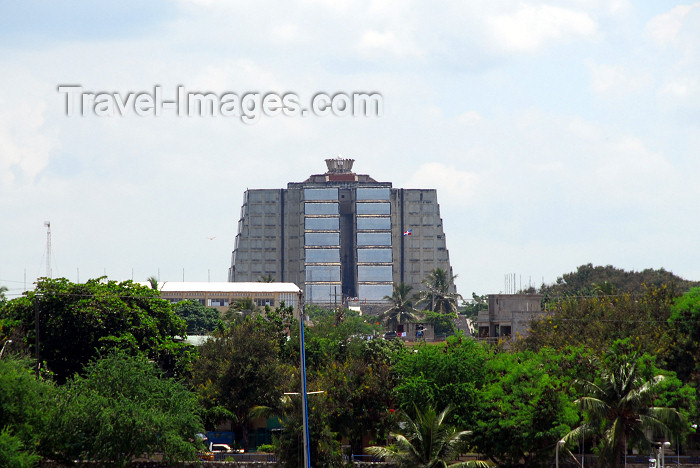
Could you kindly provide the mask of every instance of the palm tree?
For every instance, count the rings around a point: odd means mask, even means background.
[[[421,303],[428,305],[430,310],[443,313],[457,313],[457,302],[461,295],[449,291],[454,290],[454,280],[458,275],[452,275],[447,271],[441,268],[435,268],[423,282],[427,290],[420,292]]]
[[[258,282],[270,283],[275,282],[275,278],[270,274],[265,274],[267,275],[261,275],[257,281]]]
[[[223,319],[228,322],[234,321],[244,316],[249,315],[257,310],[257,307],[254,301],[249,297],[237,298],[233,303],[232,303],[224,314]]]
[[[417,312],[413,305],[413,297],[409,295],[413,287],[402,282],[402,283],[393,286],[393,291],[392,296],[385,296],[384,299],[391,302],[392,306],[380,316],[380,319],[395,330],[399,323],[417,319]]]
[[[415,420],[406,415],[404,416],[405,426],[402,434],[390,433],[396,439],[394,444],[385,447],[375,446],[366,448],[366,452],[374,456],[389,460],[402,468],[447,468],[488,467],[487,463],[480,461],[461,462],[450,464],[458,455],[457,449],[464,443],[464,438],[472,431],[460,431],[444,423],[451,410],[449,406],[437,415],[435,408],[429,407],[422,413],[417,407]]]
[[[620,467],[628,446],[646,450],[652,445],[647,436],[653,434],[668,436],[672,433],[668,424],[681,424],[683,418],[676,409],[652,406],[666,376],[658,374],[646,380],[641,374],[638,355],[629,356],[622,356],[609,368],[603,370],[597,383],[586,380],[577,381],[584,395],[574,402],[585,412],[586,420],[582,425],[572,431],[562,439],[566,442],[577,442],[583,437],[597,433],[599,428],[604,428],[600,439],[601,461],[605,466]]]
[[[158,290],[158,279],[154,276],[149,276],[146,281],[148,282],[152,290]]]

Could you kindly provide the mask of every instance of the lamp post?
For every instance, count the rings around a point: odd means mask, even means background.
[[[661,468],[665,468],[665,449],[671,445],[670,442],[666,441],[661,444],[660,448],[661,458]]]
[[[3,345],[2,349],[0,351],[0,357],[1,359],[3,354],[5,350],[5,349],[8,344],[12,343],[12,341],[11,339],[7,339]]]
[[[559,449],[560,445],[564,444],[565,442],[564,440],[560,440],[556,443],[555,456],[555,460],[556,468],[559,468]]]

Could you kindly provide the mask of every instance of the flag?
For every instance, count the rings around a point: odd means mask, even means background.
[[[405,231],[404,231],[403,235],[405,236],[409,236],[412,235],[412,229],[410,229]]]

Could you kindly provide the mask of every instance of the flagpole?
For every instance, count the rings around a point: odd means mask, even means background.
[[[305,316],[303,307],[300,307],[300,357],[301,363],[302,407],[303,429],[304,459],[304,468],[311,468],[310,461],[309,434],[308,409],[308,400],[306,380],[305,354],[304,335],[304,320]]]

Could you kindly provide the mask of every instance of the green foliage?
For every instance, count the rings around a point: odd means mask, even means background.
[[[186,325],[186,330],[188,334],[200,335],[209,333],[223,326],[218,310],[205,306],[194,300],[186,300],[175,304],[173,308],[176,315],[185,321]]]
[[[454,279],[458,277],[441,268],[435,268],[423,282],[426,289],[419,294],[420,299],[419,303],[430,310],[438,312],[449,313],[457,312],[458,308],[458,301],[462,296],[454,292]]]
[[[40,459],[38,455],[26,451],[23,443],[21,439],[13,434],[9,427],[5,427],[0,430],[0,466],[8,468],[28,468],[36,466]]]
[[[401,468],[436,468],[441,467],[448,468],[486,466],[483,462],[456,463],[448,465],[458,454],[458,448],[463,444],[466,437],[472,433],[468,431],[460,431],[446,423],[450,410],[449,406],[439,413],[431,405],[423,411],[415,407],[415,418],[404,415],[404,428],[401,433],[392,433],[396,443],[386,447],[380,446],[367,447],[366,452],[372,455],[389,461]]]
[[[488,295],[478,295],[473,292],[471,300],[466,300],[464,307],[460,312],[468,317],[472,318],[476,318],[481,310],[482,311],[488,310]]]
[[[576,384],[580,387],[581,395],[575,402],[585,415],[584,423],[567,435],[563,440],[576,442],[583,436],[596,435],[598,442],[598,448],[602,465],[620,467],[625,448],[636,448],[643,452],[650,449],[649,434],[657,434],[667,439],[672,436],[675,428],[676,434],[686,423],[681,413],[675,408],[655,406],[660,401],[670,401],[669,395],[663,395],[667,390],[676,391],[680,390],[680,382],[676,380],[669,385],[664,385],[665,381],[676,379],[671,375],[666,375],[653,366],[653,358],[648,355],[639,355],[635,350],[636,346],[629,340],[615,342],[610,350],[598,364],[597,374],[594,380],[578,379]],[[690,396],[686,389],[681,389],[680,394]]]
[[[45,409],[53,394],[53,386],[48,383],[35,380],[32,362],[25,360],[18,360],[6,354],[0,360],[0,428],[3,432],[0,438],[0,462],[0,466],[29,466],[20,463],[29,463],[36,458],[34,454],[38,445],[40,432],[47,422],[47,415]],[[7,454],[5,459],[1,458],[3,453]]]
[[[114,352],[86,366],[85,377],[76,375],[61,388],[51,414],[42,448],[46,455],[63,460],[86,459],[116,466],[124,466],[136,455],[162,453],[167,461],[195,459],[197,447],[195,434],[202,431],[195,395],[175,381],[162,377],[160,371],[144,356],[130,356],[122,352]]]
[[[623,293],[644,293],[648,287],[658,288],[664,285],[672,285],[681,292],[686,291],[691,287],[700,285],[700,283],[685,280],[662,268],[658,270],[648,269],[638,272],[615,268],[611,265],[603,266],[594,266],[590,263],[578,267],[576,271],[565,274],[558,278],[554,285],[543,285],[540,289],[540,293],[550,297],[577,295],[604,295],[612,292]]]
[[[647,288],[643,295],[631,295],[627,293],[612,296],[604,295],[592,297],[570,297],[559,300],[550,305],[550,309],[543,318],[534,320],[527,337],[516,342],[515,346],[520,349],[528,349],[536,351],[544,347],[563,349],[569,346],[582,346],[602,356],[615,340],[629,338],[639,345],[642,350],[657,354],[663,351],[664,337],[668,330],[667,322],[675,296],[674,288],[662,286],[658,288]]]
[[[40,336],[40,359],[48,364],[48,368],[59,382],[63,382],[75,373],[82,372],[83,366],[100,353],[113,348],[127,350],[132,353],[145,352],[172,373],[178,369],[177,359],[187,352],[188,345],[174,342],[173,337],[185,335],[185,323],[173,313],[169,303],[161,299],[158,291],[129,281],[120,282],[108,281],[104,278],[94,279],[81,284],[72,283],[64,278],[55,279],[43,278],[38,281],[35,291],[27,291],[26,296],[6,302],[0,310],[0,319],[6,319],[13,322],[16,328],[24,333],[24,345],[33,355],[35,343],[35,312],[38,307]]]
[[[457,329],[454,322],[457,318],[457,312],[451,312],[447,313],[436,311],[432,311],[428,310],[423,312],[424,316],[422,320],[426,323],[433,324],[435,335],[451,335],[455,333]]]
[[[291,368],[281,362],[281,348],[287,342],[286,329],[291,323],[291,308],[280,307],[269,311],[264,315],[256,314],[237,318],[226,330],[216,333],[199,348],[199,356],[193,368],[193,383],[204,408],[217,417],[232,417],[243,436],[243,448],[248,450],[248,434],[249,412],[255,406],[262,406],[276,407],[290,379]],[[213,418],[209,418],[209,424],[214,423]]]
[[[267,453],[274,453],[275,451],[275,445],[273,444],[262,444],[258,445],[257,450],[258,452]]]
[[[398,324],[416,320],[417,312],[413,304],[413,297],[410,293],[413,287],[402,282],[402,283],[393,286],[393,291],[392,296],[386,296],[383,298],[391,303],[391,307],[384,312],[379,318],[394,330],[396,331]]]
[[[322,411],[323,395],[317,394],[309,397],[309,427],[311,467],[316,468],[339,468],[344,466],[340,446],[335,434],[331,431],[324,412]],[[295,468],[303,465],[303,422],[301,412],[301,397],[295,396],[288,398],[283,413],[283,422],[284,428],[276,442],[276,452],[283,467]]]
[[[395,400],[393,392],[394,380],[392,365],[396,358],[398,347],[403,345],[397,340],[374,339],[369,341],[361,340],[352,340],[348,345],[348,349],[344,359],[333,361],[317,372],[314,379],[319,388],[325,390],[322,409],[327,416],[332,431],[344,436],[348,437],[353,453],[360,453],[363,434],[369,434],[378,440],[384,440],[395,423],[394,410]]]
[[[693,288],[685,294],[676,300],[671,309],[670,316],[668,322],[670,328],[668,344],[667,363],[668,367],[674,369],[683,382],[693,381],[696,386],[700,385],[700,288]]]
[[[500,467],[519,466],[522,460],[526,466],[546,465],[553,447],[578,421],[578,415],[570,397],[569,388],[572,376],[583,371],[578,350],[567,355],[549,350],[543,350],[538,353],[526,352],[515,353],[503,352],[492,353],[486,363],[486,382],[479,396],[483,406],[473,440],[478,452],[485,454]]]
[[[476,422],[476,417],[480,404],[478,392],[485,380],[485,367],[487,354],[483,345],[459,333],[440,344],[425,344],[412,349],[407,349],[400,357],[394,369],[398,377],[398,382],[395,388],[399,406],[411,414],[414,405],[420,408],[431,406],[441,407],[454,406],[453,423],[459,427],[473,427]]]

